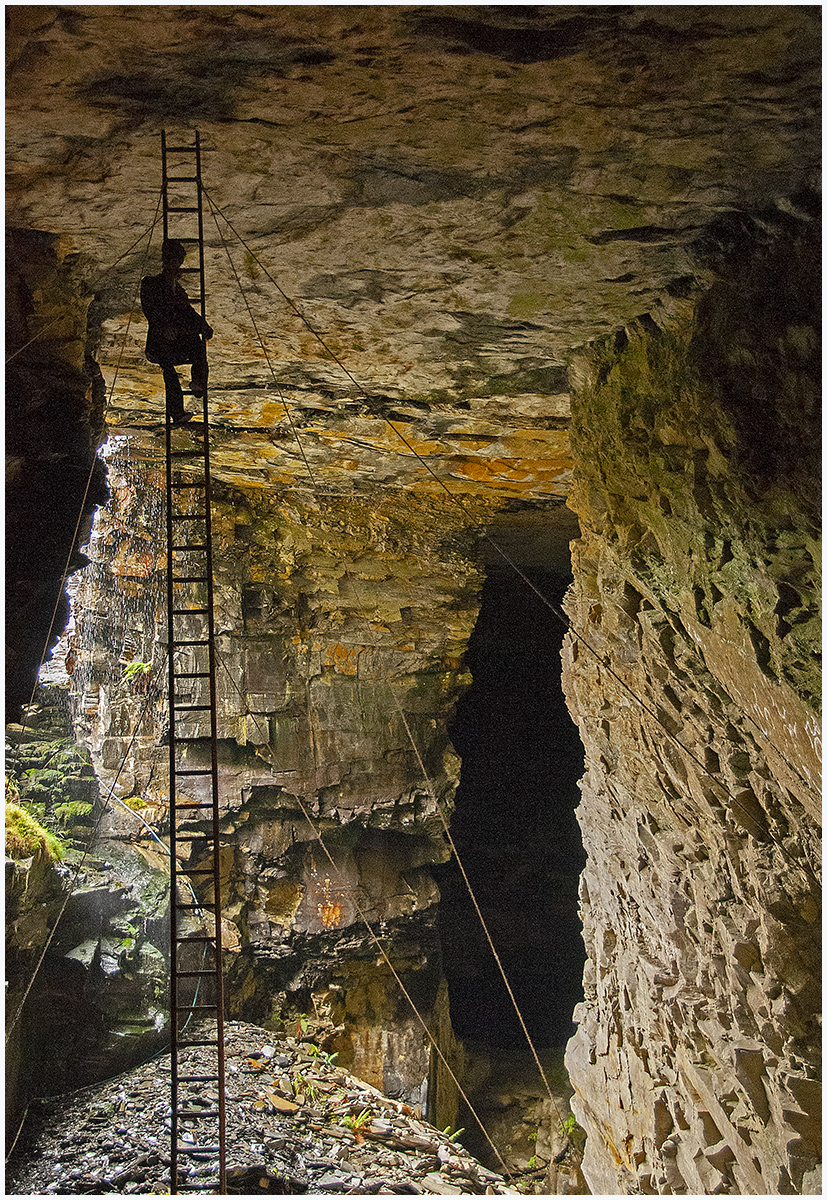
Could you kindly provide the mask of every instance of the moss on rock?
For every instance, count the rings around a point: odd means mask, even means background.
[[[66,850],[57,837],[38,822],[32,814],[19,804],[7,801],[5,808],[5,825],[6,855],[16,860],[26,859],[39,854],[50,862],[61,861]]]

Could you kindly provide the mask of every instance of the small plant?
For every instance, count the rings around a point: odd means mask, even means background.
[[[322,1059],[326,1064],[331,1066],[335,1064],[335,1061],[338,1057],[338,1051],[331,1054],[320,1049],[320,1047],[314,1043],[309,1043],[305,1045],[307,1051],[312,1057]]]
[[[463,1126],[452,1133],[450,1124],[442,1131],[443,1135],[447,1137],[449,1141],[455,1141],[465,1130]]]
[[[536,1143],[538,1134],[537,1130],[530,1132],[527,1136],[528,1142]]]
[[[133,660],[125,664],[123,671],[123,677],[128,681],[132,681],[141,676],[148,675],[152,667],[152,663],[139,660]]]
[[[571,1138],[577,1128],[578,1128],[576,1119],[573,1113],[570,1113],[561,1124],[561,1130],[567,1138]]]
[[[371,1109],[365,1108],[355,1116],[349,1115],[342,1117],[341,1123],[351,1129],[358,1142],[363,1140],[361,1130],[369,1123],[372,1118]]]
[[[533,1171],[533,1170],[537,1169],[538,1163],[536,1153],[529,1158],[528,1163],[528,1169]]]

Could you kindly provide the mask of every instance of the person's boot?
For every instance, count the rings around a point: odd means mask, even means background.
[[[184,410],[183,410],[179,413],[174,415],[170,414],[170,424],[174,427],[183,425],[192,420],[194,413]]]

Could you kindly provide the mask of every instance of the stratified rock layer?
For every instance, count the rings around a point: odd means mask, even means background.
[[[690,297],[630,328],[579,362],[574,412],[578,465],[573,499],[584,535],[573,547],[576,582],[566,605],[574,628],[565,653],[565,686],[587,750],[580,819],[588,858],[581,882],[581,907],[588,958],[579,1030],[566,1055],[576,1095],[572,1105],[588,1135],[584,1171],[594,1192],[781,1192],[819,1189],[808,1177],[819,1153],[819,1043],[818,732],[812,651],[817,639],[817,533],[815,335],[805,301],[815,248],[809,226],[792,222],[764,231],[749,266],[773,279],[773,296],[760,307],[743,287],[742,242],[718,257],[719,276],[696,306]],[[756,414],[742,405],[744,395],[763,396]]]
[[[231,1012],[276,1026],[298,1013],[310,1013],[327,1045],[378,1087],[414,1098],[420,1094],[429,1068],[420,1030],[363,920],[385,933],[391,956],[429,1014],[440,977],[440,950],[436,924],[438,893],[430,868],[448,858],[443,821],[449,820],[459,764],[445,730],[465,678],[459,663],[473,625],[482,576],[465,523],[469,513],[484,521],[494,506],[477,500],[470,509],[394,491],[352,498],[230,490],[217,486],[213,497],[220,799],[222,815],[222,908],[230,957]],[[151,536],[160,499],[157,463],[138,460],[124,444],[108,453],[113,500],[95,529],[89,573],[73,592],[76,620],[63,651],[72,668],[80,725],[104,780],[161,833],[165,831],[167,784],[163,682],[165,647],[157,638],[162,622],[164,551]],[[208,731],[196,717],[185,732],[206,739],[189,747],[186,765],[196,768],[209,753]],[[120,810],[108,819],[108,832],[144,836],[129,813]],[[197,779],[179,801],[201,800]],[[195,682],[191,703],[205,701]],[[321,833],[333,861],[318,844]]]

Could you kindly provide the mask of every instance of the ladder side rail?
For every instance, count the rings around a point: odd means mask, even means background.
[[[195,176],[197,195],[197,206],[199,262],[200,302],[201,317],[206,320],[205,295],[206,297],[205,276],[204,248],[203,211],[202,180],[200,138],[200,134],[196,131],[195,138],[196,172]],[[206,395],[205,397],[205,420],[206,418]]]
[[[205,385],[203,401],[204,502],[205,520],[205,568],[207,596],[208,654],[212,791],[213,811],[213,893],[215,921],[215,993],[217,1028],[217,1071],[221,1081],[218,1087],[220,1192],[226,1192],[226,1134],[224,1081],[225,1077],[224,1044],[224,1012],[220,878],[218,744],[214,606],[214,585],[212,543],[208,397],[209,387]],[[200,134],[196,131],[195,137],[200,279],[200,306],[202,318],[206,320],[206,297],[203,228],[203,200],[200,143]]]
[[[163,238],[165,242],[168,238],[168,180],[166,132],[162,130],[161,135],[162,167],[162,206]]]
[[[166,489],[167,581],[167,665],[168,669],[169,753],[170,918],[170,989],[171,1143],[170,1166],[172,1193],[176,1193],[178,1162],[178,1071],[177,1048],[179,1038],[177,953],[178,949],[178,918],[177,839],[175,710],[174,601],[173,568],[172,474],[170,469],[171,427],[168,421],[165,428],[167,458]]]

